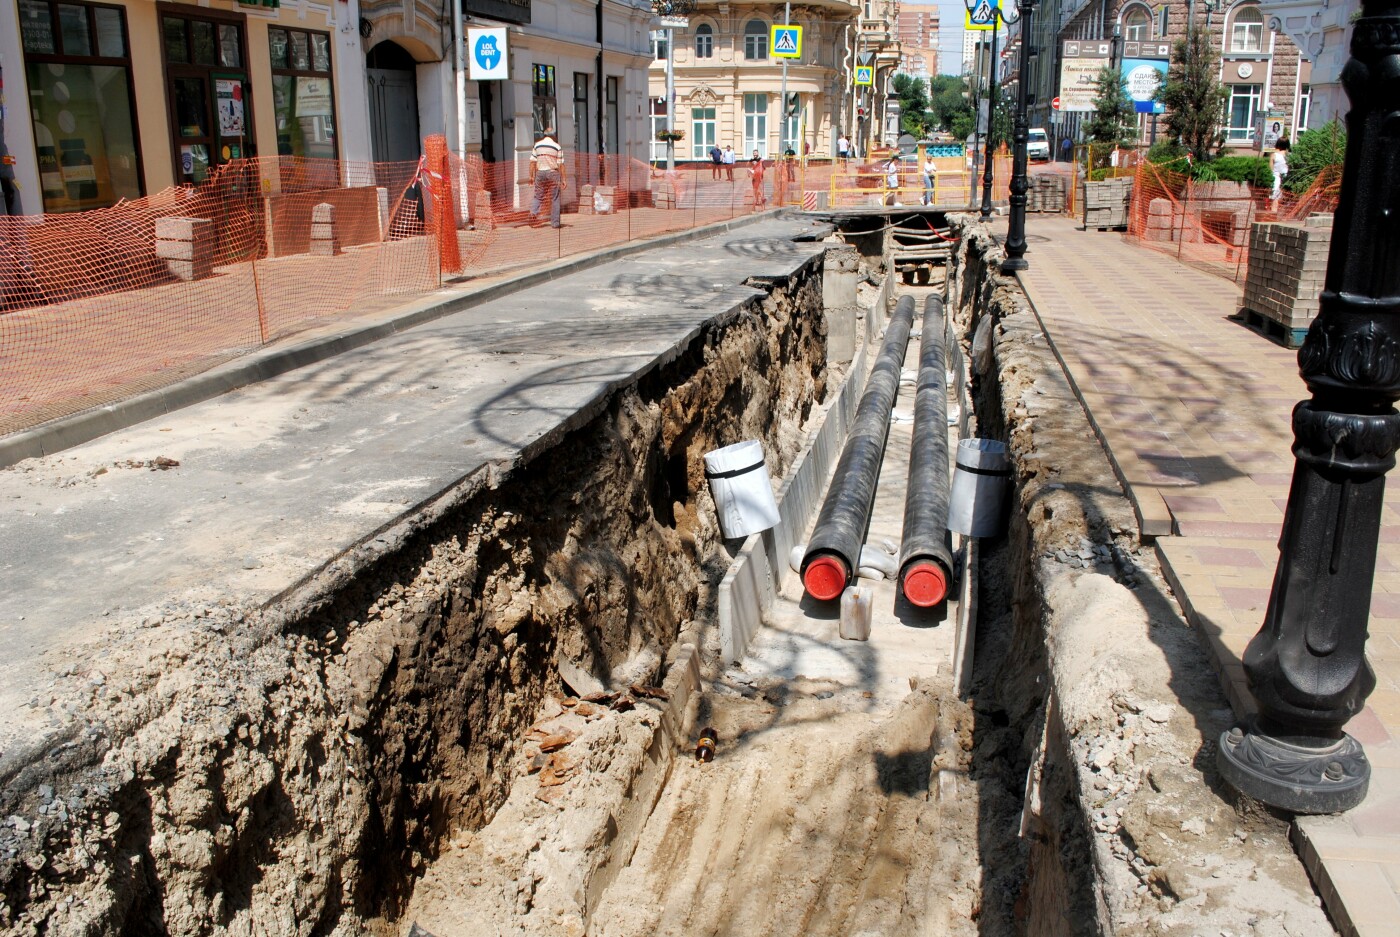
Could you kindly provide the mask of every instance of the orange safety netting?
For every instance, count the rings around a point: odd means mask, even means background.
[[[1246,275],[1251,226],[1256,222],[1299,221],[1314,213],[1334,210],[1341,174],[1326,171],[1302,197],[1284,191],[1281,198],[1273,201],[1269,187],[1229,181],[1201,182],[1168,166],[1142,161],[1136,166],[1126,236],[1147,247],[1175,255],[1177,259],[1240,282]]]
[[[779,204],[813,207],[811,195],[828,189],[830,167],[802,161],[793,174],[767,160],[756,186],[747,162],[712,178],[709,166],[663,171],[631,158],[572,154],[561,195],[563,226],[549,229],[550,199],[545,192],[538,227],[528,217],[533,195],[527,155],[494,164],[450,154],[441,137],[425,140],[425,157],[416,163],[364,164],[286,157],[240,160],[221,167],[199,186],[174,188],[107,208],[78,213],[0,218],[0,434],[163,385],[332,318],[377,311],[439,288],[447,275],[479,276],[708,224]]]

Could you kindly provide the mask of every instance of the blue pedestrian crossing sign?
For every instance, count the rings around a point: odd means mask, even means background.
[[[992,30],[999,7],[999,0],[976,0],[975,5],[966,11],[965,30]]]
[[[855,69],[854,78],[854,84],[858,86],[862,85],[873,86],[873,74],[874,70],[873,66],[861,66],[857,65]]]
[[[802,46],[802,27],[793,25],[779,25],[775,24],[771,28],[770,52],[773,57],[786,58],[800,58]]]

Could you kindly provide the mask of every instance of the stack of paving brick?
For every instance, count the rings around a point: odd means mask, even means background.
[[[1273,222],[1253,224],[1249,242],[1248,265],[1243,304],[1245,310],[1278,324],[1290,340],[1288,344],[1297,345],[1319,311],[1319,295],[1323,288],[1331,239],[1333,216],[1329,214],[1312,215],[1302,224]]]
[[[1175,241],[1179,218],[1170,198],[1160,197],[1152,199],[1149,203],[1143,238],[1150,241]]]
[[[677,207],[677,199],[674,185],[669,180],[661,180],[654,183],[652,190],[652,199],[654,208],[673,209]]]
[[[1085,227],[1101,229],[1126,227],[1133,184],[1133,177],[1122,177],[1087,183],[1085,187]]]
[[[578,207],[578,213],[582,215],[601,214],[611,214],[615,209],[615,186],[603,186],[585,185],[580,188],[580,197]]]
[[[335,207],[328,203],[322,203],[313,207],[310,231],[309,252],[315,256],[334,256],[342,252],[335,222]]]
[[[1030,187],[1027,192],[1027,211],[1036,212],[1062,213],[1065,209],[1066,195],[1066,177],[1059,174],[1047,172],[1029,176]]]
[[[187,281],[199,280],[212,275],[215,235],[213,220],[188,217],[165,217],[155,219],[155,246],[156,256],[164,261],[171,275],[180,280]]]

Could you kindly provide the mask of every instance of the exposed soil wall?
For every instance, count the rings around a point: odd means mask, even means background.
[[[763,439],[771,471],[781,475],[796,452],[802,422],[827,389],[819,259],[742,308],[714,323],[673,359],[614,396],[603,413],[452,509],[381,534],[382,556],[329,591],[261,610],[202,605],[112,630],[110,640],[74,661],[43,703],[69,712],[80,727],[69,744],[5,783],[0,823],[0,931],[6,934],[350,934],[391,932],[416,880],[450,833],[486,824],[510,790],[510,765],[544,697],[559,690],[558,655],[600,676],[657,681],[670,649],[706,606],[722,568],[722,545],[703,477],[702,453],[745,438]]]
[[[984,888],[1018,892],[1013,932],[1048,937],[1076,935],[1325,934],[1333,932],[1290,845],[1284,821],[1237,801],[1214,773],[1214,740],[1233,718],[1202,645],[1184,619],[1149,550],[1139,543],[1134,514],[1040,325],[1014,282],[998,275],[1002,248],[972,216],[950,216],[960,241],[949,267],[949,308],[968,340],[980,434],[1007,442],[1014,467],[1013,503],[1006,537],[984,542],[976,677],[979,749],[998,746],[997,729],[1020,741],[989,769],[1003,772],[1003,787],[1024,778],[1021,851],[1004,850],[1002,867],[987,865]]]

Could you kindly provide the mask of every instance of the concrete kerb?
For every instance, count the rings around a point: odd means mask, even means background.
[[[122,401],[74,413],[0,439],[0,469],[29,458],[50,455],[137,424],[353,350],[414,327],[552,280],[645,251],[680,244],[733,230],[779,214],[775,209],[658,237],[610,247],[535,268],[464,294],[447,297],[433,296],[391,310],[380,321],[312,339],[287,347],[262,349],[167,386],[133,395]],[[470,277],[459,277],[448,282],[464,282]]]

